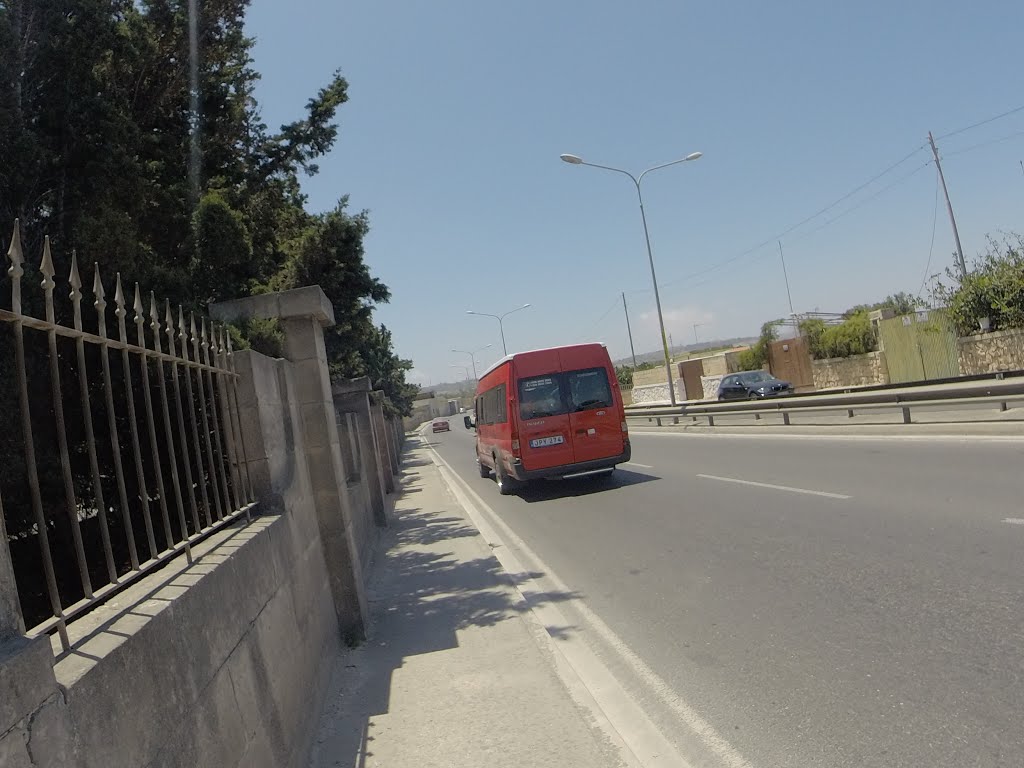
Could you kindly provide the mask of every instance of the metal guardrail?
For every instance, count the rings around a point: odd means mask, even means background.
[[[1002,387],[1003,391],[993,394],[991,385],[965,388],[952,391],[901,391],[893,392],[874,391],[865,393],[788,396],[764,400],[685,404],[681,406],[634,406],[627,410],[627,419],[645,419],[660,426],[670,419],[672,424],[679,424],[681,419],[688,418],[695,422],[700,418],[706,418],[709,426],[715,426],[715,416],[750,414],[757,420],[764,415],[782,415],[784,426],[791,423],[791,415],[796,413],[846,412],[851,419],[856,411],[875,410],[900,410],[904,424],[912,424],[911,407],[937,408],[961,405],[993,404],[1001,411],[1006,411],[1010,402],[1024,401],[1024,382],[1012,382],[1010,386]]]
[[[1024,380],[1024,370],[1018,369],[927,380],[858,386],[837,387],[825,389],[791,393],[785,397],[797,399],[837,394],[861,394],[873,392],[891,392],[896,390],[917,389],[957,383],[963,384],[1000,381],[1017,378]],[[640,404],[632,404],[624,407],[627,412],[634,409],[640,410],[657,406],[651,406]],[[719,401],[708,399],[689,401],[695,404],[712,404]]]

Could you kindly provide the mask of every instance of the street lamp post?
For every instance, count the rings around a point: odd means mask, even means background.
[[[620,173],[630,178],[634,183],[638,196],[655,297],[664,355],[671,405],[677,405],[672,372],[672,367],[657,281],[648,229],[641,190],[641,183],[644,177],[650,172],[682,163],[698,159],[702,156],[702,152],[693,152],[680,159],[649,168],[636,176],[625,170],[608,166],[585,162],[578,156],[570,154],[563,154],[559,157],[565,162],[575,165],[584,165]]]
[[[503,318],[512,313],[529,307],[532,305],[528,303],[499,315],[468,310],[467,309],[467,314],[480,316],[486,316],[498,319],[503,348],[503,355],[507,355],[507,350],[503,330]]]
[[[488,344],[474,351],[471,351],[453,349],[450,351],[457,353],[465,354],[469,355],[472,363],[474,380],[478,379],[477,371],[475,363],[475,354],[493,346],[493,344]]]

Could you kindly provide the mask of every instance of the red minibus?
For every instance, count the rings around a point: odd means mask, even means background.
[[[498,361],[481,376],[476,393],[476,449],[480,475],[487,478],[493,470],[500,494],[510,494],[516,485],[540,478],[588,474],[610,474],[616,465],[630,460],[631,451],[622,399],[614,369],[605,346],[594,343],[552,348],[512,354]]]

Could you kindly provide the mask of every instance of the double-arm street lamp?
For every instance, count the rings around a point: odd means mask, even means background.
[[[457,353],[466,354],[470,357],[472,364],[474,381],[478,379],[477,371],[475,361],[475,354],[493,346],[493,344],[488,344],[483,347],[472,351],[453,349],[450,351]]]
[[[698,159],[702,156],[702,152],[693,152],[683,158],[649,168],[636,176],[625,170],[617,168],[586,162],[578,156],[570,154],[563,154],[559,157],[565,162],[574,165],[583,165],[616,172],[627,176],[632,180],[637,190],[655,296],[658,317],[661,335],[671,403],[676,406],[676,400],[668,342],[665,328],[653,258],[641,191],[641,181],[650,172],[682,163]]]
[[[507,350],[503,330],[503,320],[507,315],[532,306],[528,303],[499,315],[468,310],[467,309],[467,314],[491,317],[498,320],[503,348],[503,355],[507,355]]]

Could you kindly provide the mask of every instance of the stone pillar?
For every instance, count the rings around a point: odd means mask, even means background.
[[[53,668],[54,660],[49,637],[45,636],[30,639],[19,633],[0,641],[0,757],[0,765],[52,768],[72,765],[70,724],[64,697],[56,681]]]
[[[10,637],[22,634],[25,630],[14,572],[7,540],[7,534],[5,525],[2,498],[0,500],[0,643]]]
[[[385,436],[388,459],[390,468],[393,475],[397,475],[400,469],[398,457],[398,453],[396,448],[391,419],[384,417],[382,412],[383,425],[382,430]],[[379,403],[384,401],[384,394],[381,390],[374,393]]]
[[[3,505],[0,499],[0,765],[29,766],[52,768],[68,764],[69,728],[64,700],[58,688],[53,669],[54,659],[48,635],[30,639],[23,634],[25,630],[3,516]],[[29,754],[28,743],[33,739],[33,752]]]
[[[394,471],[393,473],[388,446],[386,420],[383,413],[382,405],[377,393],[372,393],[371,404],[371,414],[377,449],[378,465],[380,474],[383,481],[386,492],[390,493],[395,490]]]
[[[212,317],[226,321],[247,318],[279,319],[284,333],[284,357],[293,364],[295,388],[304,439],[305,454],[314,496],[320,532],[341,632],[347,642],[364,638],[367,612],[362,569],[351,521],[352,511],[343,464],[327,362],[323,329],[334,324],[333,308],[319,285],[261,295],[210,305]]]
[[[385,498],[387,490],[379,463],[378,441],[373,427],[372,408],[370,401],[371,384],[368,376],[351,380],[335,382],[332,389],[336,409],[341,413],[351,413],[355,415],[362,462],[362,473],[369,495],[370,505],[375,523],[382,527],[388,525],[385,513]]]

